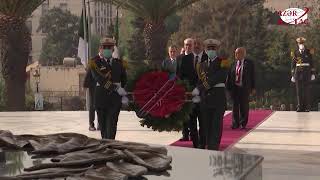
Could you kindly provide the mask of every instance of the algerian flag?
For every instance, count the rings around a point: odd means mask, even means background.
[[[81,21],[80,20],[79,36],[78,52],[78,56],[81,60],[81,63],[86,67],[88,62],[87,62],[89,57],[88,56],[88,41],[87,43],[88,35],[85,39],[84,20],[84,14],[82,10]],[[86,24],[88,28],[87,20],[86,18],[85,24],[86,22]]]

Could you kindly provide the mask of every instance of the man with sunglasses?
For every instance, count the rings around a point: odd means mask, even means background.
[[[120,112],[121,104],[128,104],[128,98],[126,97],[127,93],[124,88],[126,83],[127,79],[126,71],[121,60],[111,57],[114,50],[115,41],[111,38],[102,38],[99,50],[99,54],[95,57],[89,62],[89,66],[91,70],[93,78],[96,82],[95,97],[95,108],[97,112],[99,125],[100,126],[101,136],[104,139],[115,139],[117,128],[118,117]]]

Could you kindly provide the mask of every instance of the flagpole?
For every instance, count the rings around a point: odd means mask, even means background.
[[[94,56],[93,55],[91,51],[91,21],[90,6],[90,2],[93,2],[89,0],[87,3],[88,3],[88,22],[87,20],[88,24],[88,57]]]
[[[87,0],[83,0],[82,6],[83,14],[83,18],[84,16],[83,20],[84,38],[85,42],[89,42],[86,40],[88,40],[87,33],[87,29],[86,16],[87,18],[86,9],[86,5],[85,1]],[[85,53],[87,58],[88,58],[88,50],[86,47]]]
[[[87,42],[88,42],[87,39],[88,41],[87,32],[87,27],[86,16],[87,18],[86,11],[86,3],[85,1],[87,0],[83,0],[82,3],[83,20],[84,37],[84,41]],[[86,92],[86,110],[89,110],[90,105],[89,102],[89,90],[87,87]],[[88,60],[88,48],[86,45],[84,50],[85,54],[85,58],[86,57],[84,66],[86,67],[84,68],[87,68]]]

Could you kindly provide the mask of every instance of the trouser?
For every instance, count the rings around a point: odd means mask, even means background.
[[[299,81],[296,81],[297,100],[298,103],[297,108],[300,110],[310,110],[310,85],[309,81],[298,80]]]
[[[204,134],[206,141],[207,148],[210,150],[219,150],[219,148],[221,140],[223,128],[223,119],[225,111],[225,107],[226,106],[222,105],[220,107],[212,108],[207,108],[201,109],[201,110],[203,121],[200,128],[204,129]]]
[[[183,133],[183,138],[188,139],[190,134],[191,139],[193,142],[193,147],[197,148],[198,147],[205,147],[202,145],[206,143],[205,142],[204,133],[203,133],[201,128],[200,127],[198,132],[198,120],[199,122],[199,127],[201,123],[200,108],[199,104],[196,104],[192,111],[192,112],[189,117],[190,118],[188,121],[184,123],[183,128],[182,135]]]
[[[200,110],[201,114],[201,118],[200,129],[202,129],[204,134],[205,140],[204,148],[206,144],[207,145],[207,149],[212,150],[219,150],[219,148],[221,140],[223,128],[223,119],[225,111],[226,105],[226,100],[225,89],[223,88],[216,88],[214,89],[213,89],[204,96],[202,98],[201,108]]]
[[[186,121],[183,123],[183,127],[182,131],[183,139],[189,139],[190,132],[189,129],[189,121],[190,120]]]
[[[90,87],[89,90],[89,124],[90,126],[94,126],[95,114],[95,107],[94,103],[95,104],[94,98],[95,94],[94,96],[95,92],[95,87]]]
[[[233,120],[232,124],[237,127],[241,124],[244,128],[247,125],[249,113],[249,90],[246,88],[235,86],[232,92],[233,106]]]
[[[98,108],[97,110],[98,120],[100,128],[101,134],[102,139],[115,139],[117,128],[118,117],[120,112],[120,108],[122,107],[116,106],[111,106],[107,108]]]

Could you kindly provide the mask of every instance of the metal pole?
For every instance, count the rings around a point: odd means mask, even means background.
[[[86,18],[87,20],[86,9],[86,0],[83,0],[82,3],[82,8],[83,18],[84,38],[85,42],[89,42],[86,40],[88,39],[87,34],[87,23]],[[86,91],[86,110],[90,109],[89,108],[89,97],[88,88]],[[86,59],[86,63],[84,64],[87,64],[88,56],[88,49],[84,49],[86,56],[85,55]],[[61,100],[61,111],[62,109],[62,98]]]
[[[119,40],[119,7],[121,6],[117,6],[116,11],[116,45],[118,48]]]
[[[87,31],[87,24],[86,20],[87,16],[86,11],[86,3],[85,5],[86,0],[83,0],[82,6],[83,10],[82,8],[83,12],[83,19],[84,37],[85,42],[88,42]],[[88,50],[85,50],[87,56],[85,57],[88,57]]]
[[[89,58],[93,56],[92,52],[91,51],[91,17],[90,8],[91,10],[90,6],[90,2],[91,2],[93,1],[89,1],[87,2],[88,6],[88,53],[89,51],[88,55],[89,54],[88,56]]]

